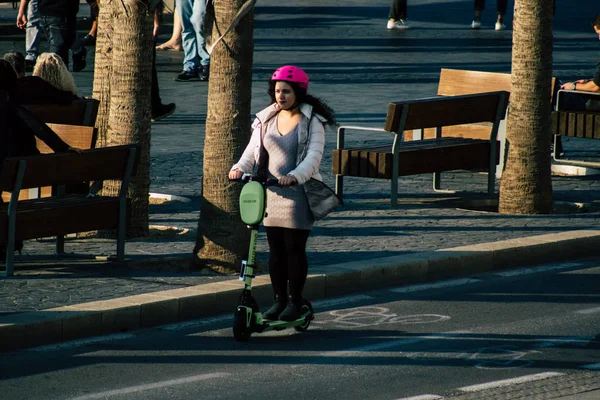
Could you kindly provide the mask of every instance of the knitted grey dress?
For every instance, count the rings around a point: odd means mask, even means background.
[[[288,187],[276,187],[272,186],[267,188],[267,207],[263,225],[267,227],[278,227],[309,230],[313,227],[314,220],[309,207],[307,198],[302,185]],[[286,175],[296,167],[296,158],[298,143],[298,125],[286,135],[282,135],[278,132],[276,119],[268,126],[263,140],[264,146],[269,155],[268,171],[270,178],[279,178]]]

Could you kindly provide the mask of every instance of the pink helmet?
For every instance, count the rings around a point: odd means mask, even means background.
[[[283,66],[277,69],[272,75],[271,80],[276,81],[282,81],[293,82],[298,84],[300,88],[308,89],[309,79],[307,75],[303,70],[298,67],[289,65],[290,66]]]

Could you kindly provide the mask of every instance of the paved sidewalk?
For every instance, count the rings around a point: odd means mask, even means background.
[[[179,83],[172,79],[181,70],[182,52],[158,52],[157,60],[162,101],[178,103],[175,114],[152,125],[151,192],[185,199],[150,206],[153,236],[127,242],[127,266],[103,263],[102,258],[115,253],[114,241],[95,238],[67,239],[66,250],[89,258],[52,259],[52,240],[27,241],[12,278],[0,279],[0,349],[29,346],[171,322],[233,310],[241,284],[236,278],[203,271],[188,272],[199,215],[207,89],[205,82]],[[560,213],[542,216],[509,216],[463,209],[459,197],[433,193],[430,175],[401,178],[399,186],[401,206],[395,210],[389,208],[389,181],[346,178],[344,206],[315,227],[308,244],[310,275],[306,293],[309,298],[327,297],[380,286],[404,284],[510,267],[598,254],[600,184],[596,176],[554,176],[554,197],[559,207],[576,202],[584,204],[580,213]],[[409,6],[410,31],[390,32],[384,29],[390,0],[348,1],[341,7],[333,0],[314,1],[298,0],[285,7],[278,0],[260,0],[256,9],[252,110],[258,111],[268,104],[266,81],[274,69],[283,64],[297,64],[306,69],[311,79],[311,92],[330,103],[342,124],[382,127],[388,102],[435,95],[440,67],[510,72],[511,30],[494,32],[492,4],[484,14],[484,28],[476,32],[468,28],[472,17],[472,1],[425,1]],[[559,0],[554,35],[554,75],[565,80],[591,76],[597,61],[598,45],[587,19],[598,12],[593,6]],[[14,27],[16,12],[7,4],[0,4],[0,52],[24,48],[24,34]],[[484,192],[488,178],[482,173],[461,172],[443,174],[444,187]],[[600,145],[565,140],[566,157],[588,159],[600,156]],[[74,75],[81,95],[90,95],[93,83],[93,54],[88,55],[88,68]],[[336,145],[334,132],[328,133],[323,167],[325,181],[332,186],[331,151]],[[270,296],[267,276],[261,275],[256,281],[258,301],[265,305]],[[263,235],[259,244],[259,264],[264,265],[267,255]],[[347,135],[347,143],[373,140],[355,133]],[[170,38],[170,19],[167,15],[161,38]],[[82,18],[78,26],[80,35],[86,34],[89,24]],[[87,15],[87,6],[82,2],[80,17]],[[507,16],[508,27],[512,27],[512,15]]]

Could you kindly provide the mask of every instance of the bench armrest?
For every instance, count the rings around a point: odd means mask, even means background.
[[[379,132],[390,133],[381,128],[360,127],[358,126],[339,126],[337,132],[337,145],[336,149],[343,149],[345,144],[345,132],[347,129],[350,130],[364,131]]]

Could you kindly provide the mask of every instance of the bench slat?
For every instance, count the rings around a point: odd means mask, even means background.
[[[56,199],[56,201],[47,201],[27,200],[19,202],[19,211],[16,218],[16,227],[15,240],[23,240],[67,234],[102,229],[115,229],[117,225],[119,208],[119,199],[114,197],[98,197],[84,198],[80,197],[68,199]],[[8,223],[6,205],[0,213],[0,226],[6,227]],[[7,244],[7,229],[0,229],[0,244]]]
[[[432,98],[406,102],[394,102],[389,104],[387,117],[384,129],[390,132],[398,132],[403,107],[409,106],[407,117],[404,130],[430,128],[482,122],[494,122],[498,116],[498,107],[501,93],[505,93],[503,108],[505,110],[508,103],[508,95],[504,92],[491,92],[482,94]]]
[[[399,150],[399,176],[405,176],[426,173],[447,171],[459,169],[480,169],[489,167],[490,142],[485,140],[454,138],[446,138],[437,140],[428,140],[409,142]],[[393,160],[392,145],[378,151],[342,150],[333,150],[333,159],[340,157],[343,159],[342,164],[347,166],[347,170],[337,170],[334,163],[333,173],[339,175],[388,179],[392,178],[392,166]],[[499,145],[497,151],[495,163],[499,163]]]
[[[95,124],[99,108],[99,100],[93,99],[78,99],[68,105],[50,104],[35,104],[27,105],[27,108],[45,122],[51,123],[71,125],[94,126]]]
[[[114,179],[119,179],[124,176],[124,172],[127,164],[129,153],[133,146],[124,145],[84,151],[80,154],[74,153],[64,153],[33,156],[21,158],[27,161],[28,169],[36,173],[25,173],[22,189],[78,183],[97,180]],[[6,158],[0,176],[0,191],[11,191],[14,187],[14,178],[19,165],[20,158]]]

